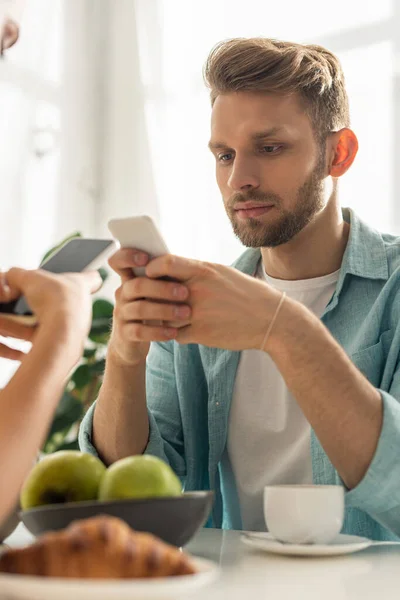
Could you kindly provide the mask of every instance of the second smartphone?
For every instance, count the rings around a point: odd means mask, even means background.
[[[116,241],[105,239],[74,238],[67,242],[44,262],[39,268],[50,272],[59,274],[64,273],[75,273],[97,269],[104,265],[106,261],[117,249]],[[0,304],[0,313],[3,317],[7,317],[28,324],[32,325],[36,324],[36,319],[31,310],[25,298],[23,296],[11,302]]]

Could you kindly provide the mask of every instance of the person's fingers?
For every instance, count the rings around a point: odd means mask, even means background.
[[[21,294],[24,287],[27,282],[31,280],[32,275],[35,271],[23,269],[18,267],[13,267],[4,274],[4,280],[11,290],[10,293],[12,296],[16,297]]]
[[[96,292],[102,286],[102,280],[98,271],[90,271],[82,273],[66,273],[56,275],[41,269],[33,270],[28,270],[14,267],[0,277],[0,291],[3,286],[3,294],[5,293],[8,299],[12,299],[19,296],[23,292],[27,285],[36,284],[37,286],[40,282],[54,280],[54,278],[65,277],[72,279],[78,277],[85,281],[91,293]],[[7,284],[9,288],[7,291]]]
[[[207,264],[193,259],[188,259],[172,255],[164,255],[150,261],[146,268],[146,276],[150,278],[155,279],[162,277],[168,277],[175,280],[182,281],[186,281],[197,275],[204,274],[209,268]]]
[[[189,291],[187,287],[179,283],[169,282],[158,280],[154,280],[144,277],[139,277],[130,280],[123,284],[122,291],[122,296],[125,301],[134,300],[140,298],[148,298],[156,300],[169,300],[173,302],[178,302],[186,300],[189,295]]]
[[[25,353],[21,351],[11,348],[4,344],[0,343],[0,358],[4,358],[9,360],[20,361],[25,357]]]
[[[164,321],[163,324],[164,327],[171,328],[181,329],[186,327],[192,323],[191,321],[187,320],[184,320],[180,321]]]
[[[8,277],[8,273],[0,270],[0,303],[7,303],[18,298],[21,294],[20,290],[16,286],[11,286]]]
[[[123,327],[124,331],[123,333],[125,338],[133,342],[138,341],[168,341],[175,338],[177,335],[178,330],[175,328],[171,328],[162,326],[158,327],[145,325],[141,323],[126,323]]]
[[[29,341],[32,341],[34,337],[36,331],[35,327],[24,324],[8,318],[0,314],[0,335],[17,339]]]
[[[136,267],[143,267],[147,265],[149,259],[147,254],[131,248],[122,248],[116,252],[108,261],[109,266],[120,276],[123,281],[126,281],[133,278],[134,274],[132,270]]]
[[[144,300],[139,300],[137,301],[124,304],[118,311],[118,317],[125,321],[141,321],[145,320],[150,321],[161,321],[186,320],[190,318],[191,314],[191,308],[187,305],[179,305],[151,302]]]

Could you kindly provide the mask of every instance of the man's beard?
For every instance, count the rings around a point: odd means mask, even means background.
[[[288,211],[281,208],[283,202],[280,196],[270,193],[263,193],[255,190],[247,194],[238,193],[231,197],[226,208],[229,217],[235,234],[245,247],[268,247],[272,248],[287,243],[310,223],[315,215],[319,213],[324,206],[324,187],[323,183],[324,157],[321,156],[319,163],[303,185],[298,189],[295,204],[293,211]],[[248,201],[264,203],[274,203],[274,210],[280,211],[281,215],[276,222],[269,224],[264,223],[256,218],[249,217],[244,221],[238,220],[234,208],[237,203]]]

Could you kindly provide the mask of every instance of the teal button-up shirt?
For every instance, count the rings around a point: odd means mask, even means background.
[[[383,427],[374,457],[362,481],[352,490],[346,490],[346,511],[343,532],[364,536],[379,540],[396,539],[400,532],[400,370],[399,360],[400,340],[400,238],[380,233],[364,224],[352,211],[344,209],[344,217],[350,224],[350,233],[336,289],[321,318],[323,322],[354,363],[380,392],[383,400]],[[173,341],[166,343],[153,343],[147,360],[147,396],[150,427],[150,435],[146,452],[165,459],[181,478],[186,490],[214,489],[215,500],[210,524],[215,527],[241,529],[240,513],[234,481],[221,478],[221,459],[226,444],[230,405],[240,353],[196,345],[182,346]],[[316,437],[312,431],[311,448],[314,484],[344,484]],[[255,273],[260,257],[260,250],[248,249],[233,266],[250,275]],[[83,451],[97,453],[91,442],[94,405],[88,412],[81,427],[80,444]]]

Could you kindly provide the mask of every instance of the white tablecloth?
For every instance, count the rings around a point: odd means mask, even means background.
[[[354,554],[340,557],[324,558],[301,558],[277,556],[255,551],[240,542],[240,532],[204,529],[199,531],[187,548],[192,554],[207,558],[220,564],[222,570],[220,580],[200,592],[192,599],[221,600],[251,600],[256,599],[279,600],[400,600],[400,546],[376,546]],[[21,525],[6,542],[10,546],[20,546],[30,542],[34,538]]]

